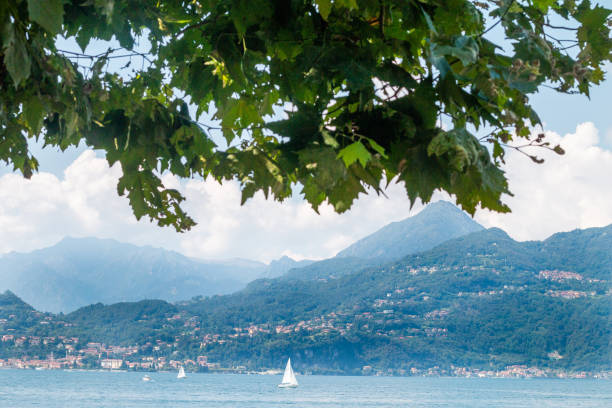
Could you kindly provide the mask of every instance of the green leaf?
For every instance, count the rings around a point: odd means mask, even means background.
[[[24,117],[29,127],[33,134],[38,135],[40,131],[42,126],[45,113],[44,107],[37,96],[32,96],[27,102],[23,104],[23,109]]]
[[[348,167],[355,162],[359,161],[364,168],[368,162],[371,158],[371,154],[363,144],[361,141],[357,141],[340,150],[337,157],[342,159],[347,167]]]
[[[243,187],[241,193],[241,205],[244,205],[248,199],[252,198],[257,190],[258,190],[258,186],[254,183],[250,182]]]
[[[65,121],[65,125],[66,141],[69,142],[70,137],[74,136],[75,132],[78,130],[78,126],[79,116],[73,109],[67,111],[64,115]]]
[[[388,157],[385,152],[385,149],[377,143],[377,142],[370,138],[367,138],[367,140],[372,149],[379,153],[382,157],[387,158],[389,158]]]
[[[322,204],[326,197],[326,195],[317,185],[312,178],[308,178],[307,182],[303,183],[302,193],[307,202],[309,202],[314,210],[314,211],[318,213],[318,207]]]
[[[460,60],[464,66],[471,64],[477,61],[479,53],[479,46],[473,38],[465,36],[458,36],[455,40],[452,46],[448,45],[440,45],[434,44],[432,47],[434,57],[440,58],[446,55],[454,56]]]
[[[327,21],[328,17],[331,12],[332,8],[332,4],[331,0],[316,0],[316,3],[318,7],[319,13],[320,13],[322,18]]]
[[[556,2],[556,0],[533,0],[534,5],[542,12],[544,13],[548,12],[549,7],[553,6]]]
[[[430,31],[436,36],[438,35],[437,31],[429,14],[423,9],[422,10],[426,23]]]
[[[63,0],[28,0],[28,13],[31,20],[37,23],[47,31],[54,35],[60,33],[62,29],[64,9],[63,8]]]
[[[79,46],[84,53],[86,49],[91,40],[95,36],[95,31],[93,27],[83,26],[78,32],[76,36],[76,41]]]
[[[479,157],[479,149],[480,145],[475,137],[464,129],[454,129],[447,132],[442,132],[432,139],[428,146],[427,151],[429,156],[444,157],[450,166],[457,171],[462,172],[469,166],[476,162]]]
[[[339,144],[335,138],[331,135],[330,135],[328,131],[322,131],[321,133],[325,144],[334,148],[340,147],[339,146]]]
[[[358,9],[358,7],[357,0],[336,0],[338,6],[343,7],[345,7],[351,10]]]
[[[12,38],[8,40],[8,45],[5,49],[4,56],[4,61],[6,68],[16,87],[23,81],[27,79],[30,75],[31,65],[31,60],[26,48],[26,43],[21,37],[16,34],[14,30],[10,30],[12,34]]]

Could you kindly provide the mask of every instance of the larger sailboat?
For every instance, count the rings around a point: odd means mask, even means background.
[[[178,373],[177,378],[179,379],[186,378],[186,375],[183,367],[181,366]]]
[[[278,387],[283,388],[293,388],[298,386],[298,382],[294,373],[292,369],[291,364],[290,358],[289,358],[286,366],[282,380],[282,381],[278,386]]]

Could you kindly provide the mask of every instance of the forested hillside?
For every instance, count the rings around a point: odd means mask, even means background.
[[[360,374],[366,367],[400,373],[437,367],[476,367],[480,369],[497,369],[516,364],[545,368],[574,371],[611,369],[612,357],[612,266],[609,256],[611,226],[558,234],[542,242],[516,242],[500,229],[485,230],[448,241],[430,250],[411,255],[383,267],[373,266],[337,273],[332,270],[316,279],[264,279],[255,281],[238,293],[222,296],[198,297],[172,305],[162,301],[147,301],[109,305],[96,304],[67,315],[44,315],[34,311],[13,295],[4,295],[3,310],[25,310],[25,320],[19,325],[20,316],[5,317],[4,327],[11,327],[14,333],[31,333],[39,329],[57,335],[78,337],[80,342],[102,342],[124,346],[137,345],[141,353],[161,356],[191,358],[202,354],[226,367],[270,368],[289,356],[302,370]],[[1,343],[2,355],[26,352],[24,348]]]

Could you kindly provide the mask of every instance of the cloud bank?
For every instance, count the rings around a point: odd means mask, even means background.
[[[91,150],[86,150],[65,170],[62,179],[48,173],[39,173],[27,181],[17,174],[6,174],[0,178],[0,254],[12,251],[27,251],[51,245],[66,236],[93,236],[171,249],[199,258],[223,258],[240,257],[267,261],[286,255],[299,259],[306,258],[317,259],[331,256],[348,245],[389,223],[413,215],[423,208],[418,204],[411,210],[401,185],[391,185],[387,192],[388,198],[372,195],[362,196],[351,211],[338,216],[329,206],[322,206],[319,216],[301,199],[295,198],[282,203],[266,201],[260,193],[241,207],[239,186],[234,182],[220,184],[211,180],[195,180],[181,181],[171,176],[164,177],[164,184],[180,189],[187,198],[185,207],[198,224],[191,232],[179,234],[170,229],[162,229],[145,220],[136,221],[125,198],[116,196],[116,184],[121,170],[116,166],[111,168]],[[484,211],[477,212],[476,220],[487,227],[498,226],[518,240],[542,239],[555,232],[612,224],[612,152],[598,146],[599,139],[597,130],[590,122],[577,126],[576,132],[563,136],[553,133],[547,134],[551,142],[560,143],[568,151],[564,157],[545,153],[546,163],[538,165],[516,152],[509,152],[505,167],[514,196],[505,198],[514,212],[505,215]],[[437,199],[450,199],[446,195],[439,193]]]
[[[567,153],[562,156],[540,149],[532,151],[545,159],[544,164],[535,164],[521,154],[513,151],[508,154],[505,168],[514,197],[506,197],[505,201],[512,210],[511,214],[498,214],[482,210],[476,215],[476,220],[487,226],[497,226],[505,230],[514,238],[520,240],[543,239],[556,232],[608,225],[612,223],[612,152],[599,146],[600,140],[598,131],[592,123],[587,122],[577,126],[576,131],[563,137],[553,132],[546,132],[547,138],[553,145],[559,143]]]

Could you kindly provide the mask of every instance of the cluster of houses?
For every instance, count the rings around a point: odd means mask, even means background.
[[[196,369],[205,368],[211,370],[220,369],[219,363],[212,363],[208,362],[207,356],[199,356],[194,360],[190,359],[180,360],[167,359],[166,357],[141,357],[103,358],[97,359],[94,366],[86,362],[84,354],[74,355],[66,354],[65,357],[57,358],[52,354],[43,359],[31,357],[0,359],[0,368],[33,369],[75,369],[96,368],[108,370],[144,370],[148,371],[177,370],[181,367],[188,367],[192,369]]]
[[[595,296],[596,292],[593,291],[588,293],[584,291],[570,290],[549,290],[545,293],[549,296],[554,297],[558,297],[566,299],[577,299],[582,297],[591,296]]]
[[[188,359],[179,361],[167,358],[163,356],[157,357],[143,355],[143,350],[159,350],[167,344],[159,340],[155,346],[150,343],[140,346],[125,346],[107,345],[96,342],[88,342],[82,347],[76,347],[79,341],[78,337],[68,337],[60,336],[54,337],[22,336],[11,334],[0,335],[0,341],[11,346],[37,346],[41,345],[50,346],[64,356],[57,358],[54,353],[50,353],[45,359],[38,356],[26,356],[19,358],[0,359],[0,367],[4,368],[35,369],[67,369],[96,368],[114,370],[121,369],[144,370],[173,370],[183,366],[195,369],[203,368],[210,369],[218,369],[220,364],[208,362],[207,356],[199,356],[194,360]]]
[[[483,370],[472,368],[451,366],[450,368],[444,368],[437,366],[426,368],[421,368],[413,367],[407,370],[403,369],[395,370],[391,369],[383,370],[378,370],[371,366],[367,365],[362,367],[361,372],[365,375],[371,375],[382,376],[389,375],[438,377],[439,376],[469,377],[486,378],[601,378],[612,379],[612,372],[568,372],[560,370],[544,369],[522,365],[514,365],[508,366],[501,370]]]

